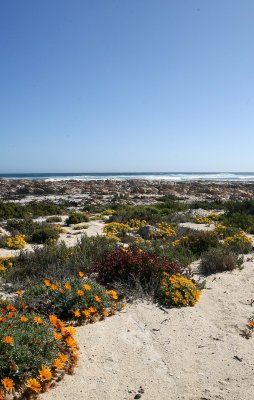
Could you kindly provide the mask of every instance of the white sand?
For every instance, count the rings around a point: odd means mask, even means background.
[[[253,298],[254,276],[254,262],[248,261],[243,270],[209,276],[206,287],[202,294],[200,302],[193,308],[170,309],[165,312],[153,304],[142,302],[129,306],[121,313],[104,321],[78,328],[77,338],[80,348],[80,362],[73,375],[65,377],[56,388],[41,396],[42,399],[53,400],[76,399],[104,400],[133,399],[140,386],[145,390],[142,399],[147,400],[155,399],[166,400],[249,400],[254,398],[254,369],[253,356],[254,336],[248,340],[240,336],[240,330],[245,328],[248,318],[254,310],[246,300]],[[235,356],[239,357],[242,361],[236,360]]]

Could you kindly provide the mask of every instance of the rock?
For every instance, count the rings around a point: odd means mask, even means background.
[[[149,240],[153,235],[153,234],[157,232],[158,230],[157,228],[151,225],[145,225],[138,230],[138,234],[144,239]]]

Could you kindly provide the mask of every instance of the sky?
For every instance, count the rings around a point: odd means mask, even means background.
[[[55,172],[88,172],[201,171],[254,171],[254,23],[254,0],[9,0],[0,0],[0,173]]]

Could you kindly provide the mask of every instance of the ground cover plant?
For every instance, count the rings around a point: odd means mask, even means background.
[[[209,275],[215,273],[227,271],[231,271],[236,268],[240,268],[243,263],[243,257],[240,257],[235,253],[226,248],[220,247],[222,248],[212,248],[202,254],[201,259],[199,267],[200,272],[205,275]]]
[[[122,303],[119,299],[117,292],[113,290],[107,290],[93,280],[85,277],[83,272],[79,271],[78,276],[76,277],[55,282],[45,278],[43,283],[34,286],[26,290],[18,300],[19,304],[23,302],[29,305],[29,310],[34,310],[45,315],[53,314],[62,320],[75,322],[79,324],[90,322],[94,322],[98,319],[104,319],[106,316],[114,314],[116,309],[119,310],[122,308]]]
[[[78,212],[74,212],[70,214],[66,221],[66,223],[68,226],[72,224],[76,224],[84,222],[89,222],[89,218],[87,214],[86,213]]]
[[[57,215],[66,214],[66,207],[63,205],[54,203],[50,201],[36,202],[32,202],[23,205],[18,203],[0,201],[0,220],[12,219],[21,218],[28,218],[26,217],[34,218],[41,217],[39,216]]]
[[[33,398],[41,392],[45,391],[52,383],[54,379],[65,372],[72,372],[73,368],[77,361],[78,351],[76,342],[73,337],[74,331],[72,327],[66,327],[62,321],[58,320],[56,316],[52,315],[47,318],[31,312],[27,312],[25,304],[22,310],[18,310],[11,304],[2,302],[0,306],[0,391],[1,399]]]
[[[13,260],[14,267],[7,270],[4,276],[5,280],[11,283],[17,288],[25,288],[31,285],[36,284],[41,281],[46,277],[54,281],[78,275],[77,274],[81,268],[88,273],[90,272],[92,263],[97,259],[100,259],[105,252],[115,248],[115,242],[108,238],[102,236],[94,237],[87,237],[84,235],[75,247],[68,248],[63,241],[59,244],[47,244],[42,248],[35,248],[33,252],[23,252]]]
[[[101,284],[108,285],[114,285],[121,284],[127,288],[140,288],[144,293],[148,293],[157,296],[162,277],[163,272],[167,272],[171,274],[179,273],[183,273],[184,271],[183,267],[179,264],[170,262],[167,258],[135,247],[125,248],[121,247],[103,254],[103,258],[94,263],[93,269],[97,275],[97,279]]]
[[[11,268],[13,267],[13,262],[14,256],[8,256],[4,257],[0,257],[0,276],[2,275]]]
[[[188,229],[181,229],[179,238],[178,238],[172,242],[172,245],[177,248],[185,247],[185,248],[189,249],[192,253],[198,257],[200,257],[202,253],[213,247],[217,247],[221,246],[218,236],[214,232],[206,231],[200,231]]]
[[[186,306],[194,306],[200,297],[201,291],[199,290],[194,282],[180,274],[171,275],[165,272],[163,274],[160,290],[161,299],[164,304],[168,306],[179,306],[177,307]]]
[[[26,235],[20,234],[12,236],[5,236],[1,238],[0,239],[0,247],[7,247],[5,248],[16,250],[25,248],[27,244],[25,236]]]

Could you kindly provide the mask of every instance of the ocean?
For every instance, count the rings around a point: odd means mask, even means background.
[[[18,179],[51,181],[72,180],[80,180],[84,181],[95,180],[128,180],[132,179],[151,180],[177,181],[181,182],[190,181],[198,181],[231,182],[254,182],[254,172],[241,172],[243,173],[233,172],[228,173],[220,172],[213,172],[209,173],[197,172],[160,172],[124,173],[120,172],[118,173],[33,173],[11,174],[0,174],[0,179],[9,179],[14,180]]]

